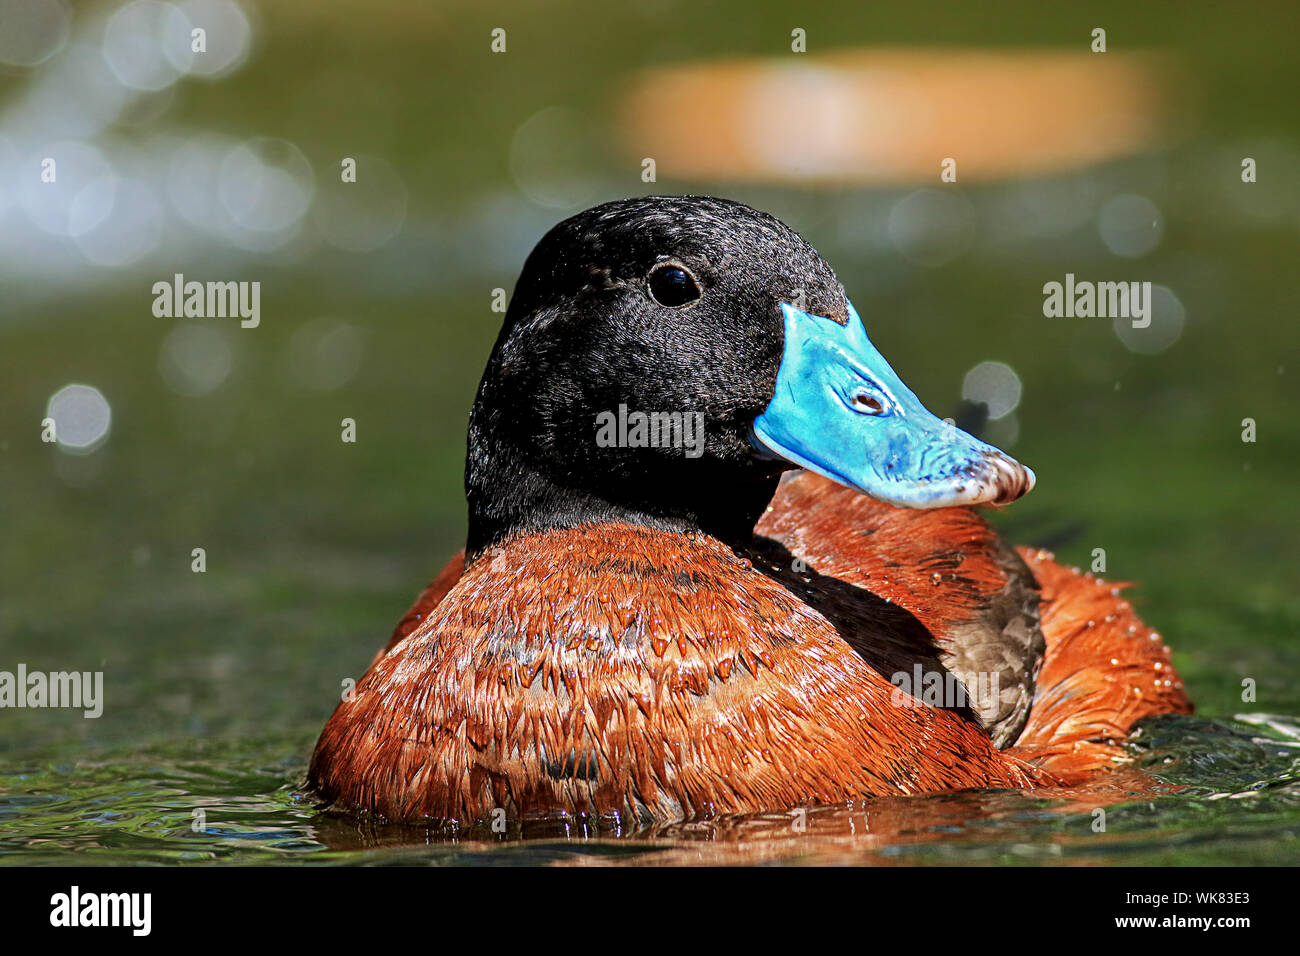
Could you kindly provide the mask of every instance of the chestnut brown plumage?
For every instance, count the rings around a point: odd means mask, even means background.
[[[321,737],[310,773],[315,786],[339,805],[398,819],[478,820],[499,807],[512,814],[616,813],[644,819],[776,809],[869,796],[983,787],[1053,787],[1078,784],[1129,759],[1120,743],[1136,720],[1156,713],[1188,713],[1192,708],[1163,644],[1109,584],[1058,565],[1047,552],[1023,549],[1035,606],[1041,601],[1045,648],[1023,731],[1001,752],[975,724],[945,709],[903,706],[870,653],[907,629],[887,619],[855,650],[827,619],[780,584],[781,575],[708,540],[619,525],[518,540],[478,561],[464,581],[459,553],[424,592],[355,690],[354,700],[341,702]],[[995,531],[971,509],[908,510],[886,506],[806,472],[784,481],[757,531],[783,543],[816,574],[862,586],[915,615],[948,654],[992,636],[1018,619],[998,606],[1009,585]]]
[[[978,725],[945,709],[894,704],[895,688],[848,644],[829,621],[744,558],[710,538],[609,524],[516,538],[474,562],[420,625],[371,668],[327,724],[312,763],[312,781],[328,798],[395,819],[481,819],[497,808],[521,815],[560,811],[657,819],[708,813],[756,811],[869,796],[973,787],[1023,787],[1053,783],[1052,777],[996,750]]]

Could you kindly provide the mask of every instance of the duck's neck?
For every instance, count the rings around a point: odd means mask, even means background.
[[[735,547],[744,547],[752,540],[754,527],[774,495],[781,474],[778,469],[740,476],[702,461],[679,476],[664,472],[606,478],[577,471],[563,472],[534,449],[524,451],[506,441],[475,434],[472,426],[466,469],[466,490],[470,514],[465,559],[471,563],[480,555],[516,535],[600,523],[623,523],[665,531],[705,533]]]

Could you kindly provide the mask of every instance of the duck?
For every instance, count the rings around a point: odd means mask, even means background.
[[[735,201],[705,196],[650,196],[609,201],[567,218],[545,233],[525,260],[469,414],[465,476],[467,544],[429,584],[326,723],[311,758],[306,784],[329,808],[395,822],[468,826],[499,818],[611,820],[649,824],[963,790],[1046,791],[1075,787],[1130,761],[1127,736],[1142,718],[1193,709],[1161,635],[1141,622],[1119,586],[1058,563],[1048,551],[1006,544],[985,516],[1034,488],[1034,471],[926,409],[879,352],[835,272],[807,241],[778,218]]]

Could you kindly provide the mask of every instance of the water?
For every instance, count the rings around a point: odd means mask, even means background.
[[[497,835],[485,827],[454,833],[411,827],[386,826],[316,811],[311,797],[297,790],[305,770],[298,741],[262,737],[202,747],[159,746],[142,753],[107,753],[92,761],[63,764],[32,761],[0,775],[0,859],[31,864],[480,864],[526,864],[946,863],[1256,863],[1300,860],[1300,723],[1283,717],[1256,717],[1247,722],[1173,716],[1149,720],[1135,738],[1135,767],[1115,774],[1088,790],[1053,797],[994,791],[876,800],[854,807],[813,808],[804,815],[775,814],[629,829],[612,822],[536,821]]]
[[[1300,508],[1295,253],[1300,211],[1300,123],[1282,76],[1294,58],[1294,25],[1219,9],[1181,17],[1124,9],[1124,41],[1166,46],[1204,87],[1190,135],[1155,152],[1028,182],[953,186],[970,206],[970,247],[946,264],[920,265],[889,242],[889,221],[915,188],[789,188],[677,180],[667,168],[646,185],[609,101],[641,64],[771,53],[790,32],[784,7],[747,1],[696,11],[663,3],[558,19],[542,8],[515,13],[506,60],[452,39],[408,3],[380,17],[265,4],[249,66],[220,82],[183,83],[98,141],[115,161],[134,154],[142,182],[161,182],[171,154],[154,152],[199,130],[292,140],[291,165],[312,167],[321,198],[342,156],[378,154],[409,196],[401,229],[386,241],[386,219],[369,222],[369,253],[310,243],[271,254],[170,240],[139,268],[89,267],[68,244],[18,232],[16,207],[0,194],[5,256],[0,314],[0,670],[103,670],[106,702],[98,720],[63,711],[0,712],[0,863],[447,863],[730,862],[1297,863],[1296,716],[1300,714]],[[1170,645],[1199,715],[1150,721],[1137,738],[1135,768],[1068,795],[955,794],[809,811],[803,833],[784,814],[621,833],[557,822],[502,836],[377,826],[319,812],[299,788],[312,747],[347,678],[357,678],[423,584],[464,540],[463,457],[467,409],[501,318],[489,308],[491,289],[510,286],[532,241],[569,209],[539,206],[525,196],[528,168],[509,158],[530,120],[556,105],[576,110],[595,147],[560,157],[578,165],[591,202],[639,192],[707,192],[738,198],[786,217],[834,264],[883,354],[934,412],[959,413],[964,377],[982,362],[1008,365],[1021,383],[1020,405],[984,433],[1038,472],[1038,488],[996,519],[1014,543],[1052,546],[1064,562],[1092,568],[1101,550],[1108,579],[1140,582],[1129,596]],[[808,15],[811,42],[1078,45],[1088,31],[1039,4],[999,17],[957,7],[942,16],[845,6]],[[1086,278],[1143,279],[1169,290],[1183,311],[1177,339],[1155,355],[1133,350],[1107,320],[1044,319],[1041,288],[1071,272]],[[181,323],[151,315],[152,283],[174,275],[263,282],[259,328],[218,319]],[[108,442],[90,455],[71,455],[38,441],[48,399],[70,382],[96,386],[113,409]],[[1131,260],[1112,255],[1100,230],[1107,202],[1135,194],[1157,208],[1163,224],[1157,247]],[[0,106],[18,102],[30,81],[19,73],[0,75]],[[486,39],[494,21],[465,14],[464,34]],[[345,218],[325,221],[312,236],[354,236]],[[1259,159],[1260,182],[1239,182],[1241,156]],[[340,442],[342,419],[357,421],[357,442]],[[1240,440],[1245,417],[1259,424],[1255,443]],[[204,548],[206,571],[193,572],[193,549]]]

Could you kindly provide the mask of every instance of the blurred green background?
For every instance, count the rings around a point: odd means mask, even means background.
[[[997,400],[1019,388],[1019,403],[983,431],[1038,471],[1038,489],[997,518],[1017,542],[1050,544],[1065,561],[1087,567],[1104,547],[1109,579],[1138,581],[1136,606],[1165,636],[1202,715],[1300,714],[1297,572],[1297,264],[1300,194],[1295,5],[905,5],[649,2],[626,5],[523,3],[486,12],[470,3],[87,3],[0,3],[0,335],[0,670],[104,670],[107,702],[98,721],[70,711],[0,711],[0,847],[40,860],[38,847],[118,853],[186,837],[188,809],[206,792],[235,819],[241,799],[268,817],[244,828],[307,840],[276,815],[302,812],[291,793],[344,678],[358,676],[422,586],[462,542],[464,429],[470,402],[501,317],[490,309],[493,288],[510,289],[529,247],[550,224],[590,204],[628,194],[701,192],[737,198],[785,218],[834,265],[883,353],[933,411],[953,415],[982,394],[966,373],[994,361]],[[1182,70],[1172,85],[1184,132],[1101,164],[967,185],[932,182],[756,182],[684,178],[662,163],[647,184],[622,104],[644,69],[736,57],[789,58],[791,27],[807,29],[809,57],[862,47],[1087,51],[1092,28],[1106,27],[1110,51],[1160,50]],[[1145,279],[1160,286],[1155,340],[1125,340],[1108,319],[1044,319],[1042,286],[1071,272],[1086,279]],[[151,285],[179,271],[188,278],[261,281],[261,326],[242,330],[236,320],[155,318]],[[111,409],[111,429],[89,453],[40,441],[50,399],[70,382],[93,386]],[[157,52],[193,22],[209,23],[209,60]],[[39,184],[41,156],[64,157],[57,184]],[[357,184],[340,183],[340,158],[359,157]],[[1258,160],[1258,183],[1240,182],[1244,156]],[[492,28],[507,29],[507,53],[490,53]],[[206,549],[207,573],[191,572],[192,548]],[[342,418],[356,419],[357,442],[340,441]],[[1242,679],[1258,682],[1257,701],[1242,702]],[[1242,443],[1245,417],[1257,422],[1258,441]],[[194,760],[206,783],[181,782]],[[136,823],[104,822],[113,806]]]

